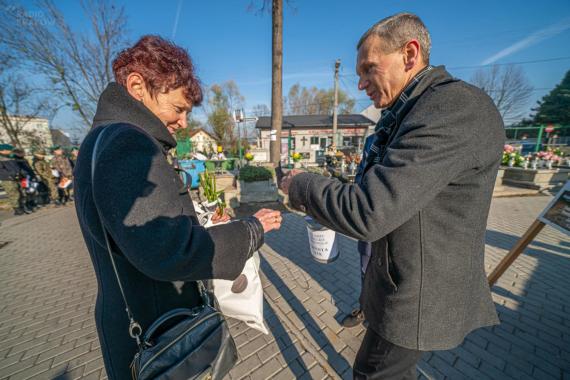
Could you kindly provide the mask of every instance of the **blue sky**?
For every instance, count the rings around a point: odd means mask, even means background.
[[[535,90],[528,109],[559,82],[570,67],[570,0],[531,1],[527,0],[478,1],[448,0],[372,0],[360,1],[320,0],[302,1],[298,0],[284,7],[284,72],[283,91],[285,95],[292,84],[332,88],[334,60],[341,58],[341,88],[357,99],[356,108],[357,113],[371,103],[356,89],[357,78],[354,71],[356,53],[355,46],[359,38],[372,24],[389,15],[404,11],[414,12],[422,18],[430,31],[432,39],[431,63],[437,65],[444,64],[453,75],[468,80],[479,65],[495,63],[524,62],[564,57],[556,61],[521,64]],[[271,14],[258,15],[247,11],[250,0],[173,0],[151,1],[116,0],[116,4],[124,5],[130,31],[129,40],[134,41],[143,34],[157,34],[170,38],[189,51],[196,64],[199,75],[205,86],[234,79],[246,100],[246,112],[257,104],[271,104]],[[75,29],[79,30],[85,26],[78,1],[58,0],[56,3]],[[73,118],[64,110],[53,120],[56,127],[67,128]],[[197,108],[196,113],[199,117],[203,112]],[[179,9],[178,25],[175,17]]]

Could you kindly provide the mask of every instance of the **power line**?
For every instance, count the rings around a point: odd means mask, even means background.
[[[472,69],[488,67],[497,66],[519,65],[540,63],[557,61],[570,60],[570,56],[565,56],[563,57],[556,57],[544,59],[537,60],[521,61],[517,61],[502,63],[495,63],[482,65],[462,66],[448,67],[447,70],[455,70]],[[358,74],[345,74],[344,77],[358,77]]]
[[[495,63],[483,65],[466,66],[450,67],[449,70],[455,70],[470,69],[487,67],[498,66],[518,65],[529,64],[548,62],[567,60],[570,60],[570,56],[566,56],[564,57],[558,57],[538,60],[522,61],[515,62],[499,63]]]

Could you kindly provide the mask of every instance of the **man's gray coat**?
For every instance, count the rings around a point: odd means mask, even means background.
[[[361,304],[370,328],[392,343],[406,348],[422,350],[443,350],[458,346],[469,332],[480,327],[496,324],[498,320],[484,271],[484,249],[486,224],[496,175],[505,139],[502,119],[491,99],[480,89],[453,78],[440,66],[425,76],[412,94],[414,105],[398,122],[380,163],[368,167],[360,184],[345,184],[314,174],[303,173],[294,177],[289,192],[292,207],[305,211],[325,226],[357,239],[372,242],[372,257],[365,276]]]

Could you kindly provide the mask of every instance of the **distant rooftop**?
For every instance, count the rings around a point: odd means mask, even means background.
[[[331,128],[333,123],[333,119],[331,115],[292,115],[288,116],[284,116],[283,119],[282,128],[288,129],[291,128]],[[375,124],[375,122],[360,114],[350,114],[346,115],[338,115],[337,124],[339,128],[367,127]],[[271,117],[267,116],[260,117],[256,124],[256,128],[262,129],[271,127]]]

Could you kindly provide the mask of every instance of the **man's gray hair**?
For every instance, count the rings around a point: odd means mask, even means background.
[[[372,35],[376,35],[382,39],[386,52],[392,52],[403,47],[406,43],[412,39],[416,39],[420,45],[420,49],[424,63],[429,64],[429,60],[431,44],[431,39],[428,31],[425,25],[418,16],[410,13],[401,13],[385,18],[375,24],[363,34],[358,43],[357,50],[359,49],[366,39]]]

